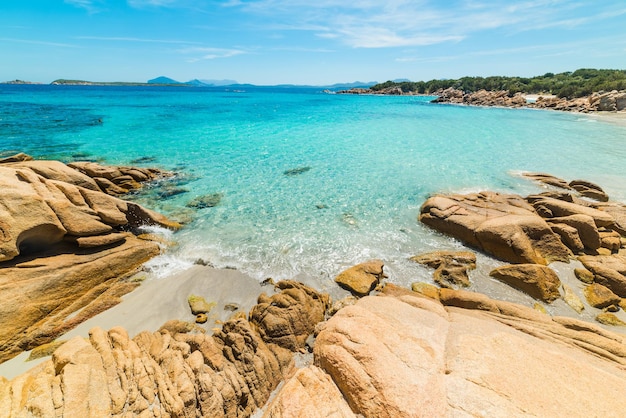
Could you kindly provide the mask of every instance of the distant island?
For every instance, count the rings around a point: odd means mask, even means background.
[[[92,81],[73,79],[58,79],[51,82],[50,85],[89,86],[143,86],[152,87],[156,86],[177,87],[235,87],[239,88],[246,87],[298,88],[319,88],[333,90],[358,88],[367,89],[379,83],[375,81],[367,82],[358,81],[343,83],[338,83],[330,85],[303,85],[289,84],[267,85],[242,84],[235,80],[225,79],[195,79],[185,82],[181,82],[165,76],[160,76],[145,82],[139,82],[117,81],[112,82],[106,81]],[[0,84],[45,84],[43,83],[19,80],[0,82]],[[395,82],[407,81],[409,80],[395,80]]]
[[[18,85],[25,84],[41,84],[43,83],[27,81],[16,79],[17,80],[6,81],[0,84],[20,84]]]

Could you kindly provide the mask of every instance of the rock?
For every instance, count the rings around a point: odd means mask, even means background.
[[[476,268],[476,257],[474,253],[467,251],[438,251],[411,257],[410,260],[430,267],[436,269],[434,273],[434,279],[436,283],[443,287],[447,287],[451,284],[466,287],[470,285],[468,271]]]
[[[433,196],[422,205],[419,221],[441,232],[451,235],[468,245],[486,252],[502,260],[514,263],[533,263],[546,264],[552,261],[568,261],[571,253],[549,226],[522,197],[515,195],[508,195],[486,192],[475,194],[463,195]]]
[[[300,167],[286,170],[282,173],[286,176],[294,176],[302,174],[312,169],[308,166],[304,166],[306,167]]]
[[[485,295],[478,293],[461,290],[441,289],[439,295],[440,295],[439,299],[443,305],[475,310],[488,311],[496,313],[500,312],[496,303],[491,299]]]
[[[202,196],[199,196],[188,202],[186,206],[197,209],[211,208],[217,206],[220,202],[223,196],[223,193],[215,193],[206,195]]]
[[[586,269],[582,268],[575,268],[574,270],[575,276],[577,279],[584,283],[590,284],[593,283],[594,277],[593,273]]]
[[[559,288],[561,283],[558,277],[554,271],[548,267],[534,264],[520,264],[518,265],[510,265],[497,268],[489,272],[491,276],[517,289],[526,293],[534,298],[547,302],[552,302],[560,297]]]
[[[48,343],[44,344],[33,349],[29,355],[26,361],[30,361],[44,357],[51,356],[53,352],[66,342],[66,340],[58,340]]]
[[[265,405],[273,391],[293,367],[293,352],[275,343],[280,342],[273,338],[266,342],[260,335],[273,335],[264,321],[251,323],[242,318],[228,320],[213,336],[201,333],[143,332],[131,339],[123,328],[117,327],[106,332],[99,328],[91,329],[89,341],[77,336],[53,352],[53,358],[9,382],[0,377],[0,410],[6,417],[33,416],[66,416],[79,417],[124,416],[235,417],[248,416]],[[321,310],[305,310],[290,306],[268,305],[254,308],[255,317],[283,318],[294,330],[314,329]],[[291,294],[299,298],[295,303],[311,307],[328,298],[300,284],[281,283],[283,295]],[[302,382],[319,382],[331,389],[329,376],[313,371],[302,377]],[[342,400],[335,388],[333,392],[318,392],[315,399]],[[329,406],[319,406],[320,410],[333,410]]]
[[[8,157],[0,158],[0,164],[10,163],[15,162],[29,161],[33,160],[33,157],[24,153],[18,153],[16,154]]]
[[[349,295],[333,303],[331,307],[327,313],[331,316],[343,308],[355,304],[358,299],[358,298],[352,295]]]
[[[579,192],[582,196],[594,199],[602,202],[606,202],[609,200],[609,196],[603,191],[601,187],[593,183],[583,180],[574,180],[569,183],[569,186]]]
[[[584,248],[585,249],[592,251],[600,248],[601,244],[600,234],[595,224],[594,220],[591,216],[580,214],[561,217],[555,217],[549,220],[549,225],[558,224],[564,224],[574,229]],[[570,247],[573,251],[575,249]]]
[[[295,351],[303,349],[308,336],[313,333],[315,324],[324,320],[325,313],[330,304],[328,295],[321,294],[295,281],[280,281],[276,285],[282,292],[268,297],[263,294],[259,298],[259,303],[249,312],[249,321],[257,327],[259,333],[264,341]]]
[[[0,236],[5,237],[0,244],[0,261],[10,260],[22,253],[32,253],[58,243],[67,235],[79,237],[85,237],[108,234],[115,228],[122,226],[138,226],[142,224],[153,224],[173,228],[180,226],[160,215],[132,203],[124,201],[100,192],[95,183],[91,184],[91,179],[61,163],[44,161],[29,161],[19,163],[3,164],[0,168],[0,186],[3,191],[2,199],[4,210],[0,210]]]
[[[600,323],[605,325],[614,326],[626,326],[626,322],[625,322],[620,319],[615,315],[612,313],[607,312],[603,312],[603,313],[598,314],[595,319]]]
[[[31,260],[21,258],[3,263],[0,278],[3,300],[0,306],[0,315],[3,319],[0,324],[0,362],[5,361],[22,351],[30,349],[53,340],[88,318],[119,302],[119,297],[135,288],[138,284],[129,282],[131,276],[135,274],[146,261],[160,253],[158,244],[129,235],[120,245],[101,248],[87,248],[77,252],[74,245],[67,243],[58,245],[55,251]],[[76,316],[69,315],[80,310]]]
[[[158,332],[163,333],[168,333],[172,335],[180,334],[193,333],[204,333],[206,332],[204,328],[200,327],[193,323],[184,321],[176,320],[170,320],[165,323],[159,328]]]
[[[626,297],[626,260],[618,255],[596,256],[585,255],[578,258],[584,266],[594,274],[594,281],[608,288],[620,297]]]
[[[348,290],[357,296],[364,296],[369,294],[380,282],[385,276],[383,270],[384,263],[380,260],[373,260],[351,267],[343,271],[335,278],[335,282],[339,284],[343,288]]]
[[[567,305],[568,305],[578,313],[580,314],[584,309],[584,305],[580,299],[569,286],[564,284],[562,285],[564,293],[563,298]]]
[[[572,188],[571,184],[568,184],[568,182],[562,179],[549,174],[543,173],[536,173],[526,172],[521,174],[525,177],[544,184],[567,190],[571,190]]]
[[[575,254],[580,254],[584,253],[585,247],[583,242],[580,237],[578,230],[574,227],[563,223],[559,223],[549,220],[548,224],[551,226],[552,231],[559,235],[562,242]]]
[[[317,338],[314,350],[314,365],[328,373],[356,415],[371,417],[521,416],[557,416],[588,417],[590,409],[596,416],[610,416],[626,408],[626,400],[620,395],[626,376],[626,346],[623,336],[606,331],[594,325],[568,318],[552,318],[528,308],[506,302],[490,301],[497,311],[471,310],[442,305],[435,301],[415,295],[385,295],[363,297],[355,305],[344,308],[325,323]],[[303,403],[307,405],[310,389],[289,394],[304,397]],[[471,293],[442,288],[442,293]],[[328,401],[337,411],[337,401]],[[332,390],[324,387],[322,393]],[[558,370],[548,365],[558,365]]]
[[[619,233],[615,231],[599,231],[600,242],[600,246],[607,249],[613,253],[618,253],[622,246],[622,242],[621,237]]]
[[[342,394],[332,380],[330,376],[316,366],[309,366],[298,370],[294,376],[287,381],[267,408],[264,418],[281,418],[292,417],[325,418],[329,417],[342,418],[356,418]]]
[[[203,296],[191,295],[188,298],[188,303],[192,313],[194,315],[202,314],[210,312],[214,308],[216,304],[215,302],[210,303],[205,300]]]
[[[132,234],[129,233],[109,233],[104,235],[70,238],[70,240],[75,241],[79,248],[94,248],[103,246],[107,246],[119,243],[123,241]]]
[[[620,304],[621,298],[613,293],[610,289],[602,285],[597,283],[593,283],[584,289],[584,293],[588,303],[592,306],[596,308],[602,309],[615,304]]]
[[[589,207],[552,198],[546,197],[535,200],[533,203],[534,206],[541,206],[548,209],[553,213],[555,217],[568,217],[572,215],[585,215],[591,217],[597,227],[610,227],[614,222],[614,218],[607,212]]]
[[[0,307],[0,363],[20,352],[48,342],[90,317],[118,303],[119,297],[135,288],[138,284],[128,280],[149,259],[161,252],[157,243],[137,239],[131,232],[120,232],[121,228],[129,230],[147,224],[176,228],[181,226],[161,215],[137,205],[103,193],[91,177],[64,164],[54,161],[24,160],[2,164],[0,168],[0,259],[1,265],[0,285],[7,300]]]
[[[422,295],[432,299],[439,300],[440,296],[440,289],[430,284],[420,282],[416,282],[411,285],[411,290]]]
[[[609,214],[613,217],[614,222],[611,229],[617,232],[622,236],[626,236],[626,205],[624,204],[613,202],[605,203],[595,204],[596,208],[601,210]]]
[[[208,316],[205,314],[207,313],[199,313],[196,315],[196,319],[195,322],[199,324],[203,324],[207,322],[208,320]]]

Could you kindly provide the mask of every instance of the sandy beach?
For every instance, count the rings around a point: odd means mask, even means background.
[[[626,127],[626,112],[622,111],[623,112],[596,112],[588,114],[589,117],[596,120],[624,127]]]
[[[107,330],[117,326],[125,327],[131,337],[143,331],[156,331],[167,321],[174,319],[193,323],[195,319],[190,310],[187,300],[190,295],[202,296],[210,303],[216,304],[209,314],[209,320],[200,326],[210,333],[212,328],[238,311],[247,313],[256,303],[258,295],[263,292],[273,294],[273,286],[263,286],[257,281],[238,271],[225,269],[220,270],[203,266],[193,266],[192,268],[162,279],[148,279],[134,291],[124,296],[121,303],[102,313],[84,322],[57,340],[68,340],[75,336],[88,337],[90,328],[97,327]],[[26,362],[30,352],[26,352],[0,365],[0,375],[10,379],[30,369],[43,361],[48,360],[50,356]],[[226,305],[230,305],[226,310]]]

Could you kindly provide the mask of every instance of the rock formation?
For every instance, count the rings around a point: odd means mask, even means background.
[[[222,329],[213,335],[160,332],[144,332],[131,339],[122,327],[106,332],[98,328],[91,329],[89,340],[76,337],[57,349],[50,360],[9,382],[0,377],[0,415],[8,417],[28,416],[103,417],[141,416],[220,417],[247,417],[266,403],[271,393],[293,366],[293,351],[304,349],[304,342],[317,323],[323,320],[328,301],[326,297],[296,282],[281,282],[277,285],[281,292],[272,296],[262,296],[249,321],[240,314],[224,323]]]
[[[448,103],[481,106],[494,106],[518,108],[523,107],[581,112],[595,112],[599,111],[608,112],[622,111],[626,110],[626,91],[597,92],[585,97],[570,99],[557,97],[550,95],[540,96],[533,102],[527,101],[523,93],[511,94],[508,90],[498,91],[491,91],[481,90],[469,93],[452,88],[436,92],[437,98],[432,102],[439,103]]]
[[[146,261],[159,253],[159,244],[136,236],[133,232],[139,226],[152,224],[176,229],[179,225],[163,216],[131,202],[125,201],[105,193],[109,189],[100,187],[99,177],[93,178],[58,161],[35,161],[22,153],[0,165],[0,271],[0,289],[4,301],[0,306],[0,363],[20,352],[50,341],[87,318],[117,303],[119,296],[133,289],[137,284],[127,279]],[[136,182],[154,179],[158,172],[153,170],[150,177],[141,169],[105,167],[92,163],[75,165],[90,168],[83,171],[116,181],[120,176],[105,174],[112,171],[134,178],[133,189]],[[120,186],[127,184],[125,180],[118,182]],[[69,315],[79,310],[78,316]]]
[[[525,173],[524,176],[553,189],[547,192],[526,197],[488,192],[464,195],[436,195],[428,199],[422,206],[419,220],[430,227],[454,237],[466,244],[502,260],[517,265],[501,267],[491,272],[492,276],[542,301],[551,302],[560,296],[559,288],[561,284],[554,272],[544,266],[554,261],[569,261],[577,256],[586,269],[576,269],[576,276],[586,283],[600,285],[621,298],[626,298],[626,253],[623,249],[626,239],[626,205],[610,201],[607,194],[596,184],[582,180],[567,181],[544,173]],[[564,288],[566,302],[577,311],[582,310],[582,303]],[[597,293],[594,288],[585,291],[588,299]],[[593,300],[592,306],[604,305]]]
[[[290,417],[375,417],[520,416],[617,417],[626,407],[626,399],[620,394],[626,381],[626,338],[583,321],[562,317],[551,317],[536,310],[464,290],[442,289],[428,292],[431,298],[388,283],[377,296],[366,296],[340,309],[327,322],[322,322],[329,305],[328,297],[292,280],[276,284],[280,292],[271,296],[261,295],[248,320],[237,312],[212,336],[185,328],[182,333],[167,331],[141,333],[132,339],[119,327],[106,332],[96,327],[87,339],[76,337],[55,350],[51,359],[9,382],[0,377],[0,409],[5,417],[34,416],[136,416],[236,417],[263,416],[267,418]],[[313,363],[294,363],[294,352],[304,351],[307,344],[313,344]],[[617,319],[602,313],[600,320],[608,323]],[[311,332],[317,337],[309,343]]]
[[[567,318],[549,316],[515,304],[497,301],[470,292],[441,289],[448,294],[440,303],[388,284],[381,295],[362,298],[355,305],[346,307],[321,326],[314,346],[314,364],[297,372],[282,388],[267,409],[266,417],[293,416],[381,417],[522,416],[617,417],[626,407],[626,401],[621,393],[626,377],[626,342],[623,336],[611,333],[591,324]],[[327,415],[322,415],[317,411],[320,406]],[[458,305],[473,306],[461,309]]]
[[[467,195],[439,195],[431,197],[422,205],[419,220],[430,227],[455,237],[470,246],[490,254],[499,259],[513,263],[528,263],[547,264],[552,261],[567,261],[571,256],[571,252],[561,241],[558,235],[554,233],[545,220],[538,216],[533,207],[518,195],[507,195],[489,192]]]

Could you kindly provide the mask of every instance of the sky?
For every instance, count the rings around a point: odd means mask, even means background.
[[[19,79],[47,83],[59,78],[98,81],[127,81],[142,82],[163,75],[182,82],[194,79],[227,79],[261,85],[288,84],[328,85],[342,82],[408,79],[413,81],[470,76],[531,76],[575,70],[579,68],[626,69],[626,0],[193,0],[2,0],[0,6],[0,81]]]

